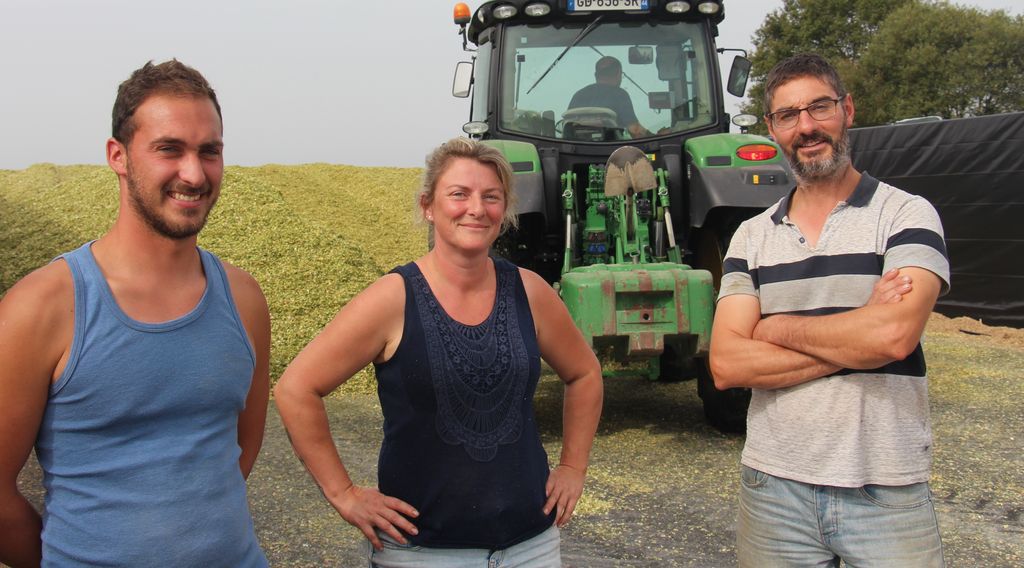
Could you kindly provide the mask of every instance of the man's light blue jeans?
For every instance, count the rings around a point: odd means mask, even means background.
[[[429,548],[398,544],[386,534],[379,533],[384,551],[376,551],[367,543],[370,568],[561,568],[560,545],[560,532],[557,526],[553,526],[539,535],[508,548],[499,550]]]
[[[849,568],[884,567],[943,567],[943,559],[939,530],[928,482],[902,486],[867,485],[856,489],[808,484],[776,477],[743,465],[737,525],[737,551],[740,566],[744,568],[801,567],[839,567],[840,558]]]

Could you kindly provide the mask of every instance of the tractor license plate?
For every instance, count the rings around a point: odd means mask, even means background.
[[[645,11],[649,9],[649,0],[567,0],[567,12],[590,11]]]

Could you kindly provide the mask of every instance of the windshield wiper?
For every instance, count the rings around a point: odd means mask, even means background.
[[[532,91],[547,75],[570,49],[575,46],[591,32],[603,19],[605,15],[601,14],[577,35],[570,44],[566,46],[539,78],[533,84],[527,92],[528,96]]]

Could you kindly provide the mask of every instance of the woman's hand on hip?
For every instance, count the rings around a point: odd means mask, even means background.
[[[556,525],[561,528],[568,523],[574,511],[576,505],[582,494],[585,478],[585,471],[565,464],[560,464],[550,472],[546,485],[547,500],[543,510],[545,514],[549,514],[554,507],[556,511]]]
[[[407,544],[404,534],[417,535],[419,530],[406,517],[417,518],[420,513],[409,504],[399,499],[384,495],[374,488],[352,485],[335,499],[329,499],[334,507],[346,521],[359,529],[371,543],[376,550],[382,550],[382,545],[376,532],[376,528],[386,533],[399,543]]]

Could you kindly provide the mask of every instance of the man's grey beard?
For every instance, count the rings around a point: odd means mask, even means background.
[[[844,126],[837,141],[820,131],[808,136],[802,136],[793,142],[790,152],[787,157],[799,185],[814,185],[834,180],[840,177],[851,163],[851,154],[849,140],[848,129]],[[809,161],[800,161],[797,147],[815,141],[826,141],[832,148],[832,153],[827,159],[813,159]]]

